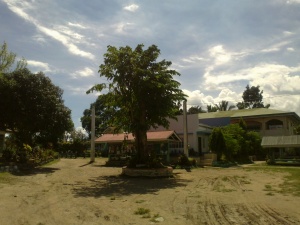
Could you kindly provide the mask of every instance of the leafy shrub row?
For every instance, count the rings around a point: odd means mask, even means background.
[[[59,157],[58,153],[51,149],[43,149],[37,146],[33,148],[27,144],[23,144],[23,147],[10,146],[8,147],[3,150],[2,159],[5,163],[14,162],[14,163],[27,164],[35,165],[50,161]]]

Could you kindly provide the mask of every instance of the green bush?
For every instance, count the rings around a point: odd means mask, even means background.
[[[181,154],[178,158],[178,160],[176,164],[177,167],[183,168],[190,167],[188,168],[192,167],[196,167],[197,166],[196,164],[196,160],[194,159],[189,159],[185,154]]]
[[[58,152],[53,151],[55,150],[49,149],[43,149],[38,146],[31,148],[32,147],[26,144],[23,144],[23,147],[15,148],[8,148],[4,149],[2,157],[4,162],[8,163],[9,162],[13,162],[23,164],[29,164],[32,166],[42,164],[58,158],[59,156]]]
[[[14,149],[9,148],[5,148],[3,151],[2,158],[4,162],[12,162],[16,161],[16,150]]]
[[[276,163],[274,159],[269,158],[269,159],[266,160],[267,164],[270,165],[275,165]]]

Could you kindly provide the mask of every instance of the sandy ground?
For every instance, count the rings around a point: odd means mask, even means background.
[[[183,170],[174,170],[175,177],[162,179],[128,178],[120,176],[122,168],[110,168],[104,167],[104,159],[97,158],[95,164],[88,164],[88,159],[62,159],[57,163],[45,168],[40,168],[33,173],[22,176],[18,176],[8,183],[0,183],[0,225],[79,225],[124,224],[128,225],[159,224],[181,225],[188,224],[257,224],[261,225],[288,224],[300,224],[300,198],[276,193],[270,196],[265,189],[267,184],[276,190],[282,182],[284,174],[248,171],[240,167],[223,169],[211,168],[204,168],[194,169],[190,172]],[[149,210],[148,215],[136,215],[135,212],[140,208]]]

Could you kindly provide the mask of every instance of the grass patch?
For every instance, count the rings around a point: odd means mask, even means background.
[[[158,213],[156,214],[154,214],[152,218],[151,217],[150,222],[157,223],[159,222],[158,219],[160,216]]]
[[[229,177],[225,176],[223,178],[222,176],[222,181],[226,181],[225,182],[230,180]]]
[[[247,180],[243,180],[245,179],[239,181],[243,184],[251,184],[251,181]]]
[[[270,184],[266,184],[265,187],[265,189],[263,190],[268,191],[272,191],[272,186]]]
[[[213,187],[213,189],[214,191],[226,193],[224,192],[232,192],[237,190],[235,190],[230,188],[226,188],[224,185],[220,184],[219,184]]]
[[[133,213],[137,215],[143,215],[151,213],[150,212],[150,210],[148,209],[143,208],[139,208]]]
[[[267,191],[266,195],[273,196],[274,196],[274,192],[276,192],[276,190],[274,190],[270,184],[266,184],[264,190],[265,191]]]
[[[145,202],[145,200],[138,200],[134,202],[137,203],[139,204]]]
[[[150,211],[149,209],[143,208],[139,208],[133,213],[136,215],[141,215],[143,219],[144,218],[151,218]]]
[[[1,172],[0,175],[0,183],[12,184],[14,180],[15,180],[13,175],[11,173],[7,172]]]
[[[245,176],[233,176],[233,178],[237,181],[238,181],[242,184],[251,184],[251,181],[249,180],[250,179]]]
[[[247,171],[260,171],[268,173],[284,173],[288,174],[284,176],[284,180],[282,184],[279,185],[280,190],[276,190],[276,193],[277,192],[283,194],[289,194],[300,197],[300,178],[299,180],[300,174],[300,167],[286,167],[270,165],[265,165],[261,166],[254,166],[246,168],[244,169]],[[267,188],[269,187],[264,187]],[[275,190],[271,190],[274,191],[275,191]]]

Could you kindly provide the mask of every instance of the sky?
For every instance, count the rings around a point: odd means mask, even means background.
[[[59,87],[64,90],[63,98],[66,106],[72,110],[72,118],[76,128],[81,126],[80,118],[84,110],[90,107],[100,93],[85,94],[94,84],[107,83],[105,77],[100,77],[98,70],[109,45],[119,47],[129,46],[134,48],[139,44],[144,44],[146,48],[152,44],[157,45],[161,52],[159,60],[165,59],[172,62],[171,68],[182,74],[173,78],[181,83],[180,88],[188,95],[186,107],[199,106],[206,110],[207,105],[217,104],[223,100],[235,105],[242,100],[242,95],[247,86],[259,86],[263,93],[263,104],[271,104],[270,108],[284,111],[295,112],[300,116],[300,0],[262,0],[258,1],[248,0],[139,0],[42,0],[0,0],[0,45],[6,42],[9,50],[26,59],[30,70],[34,72],[42,71]]]

